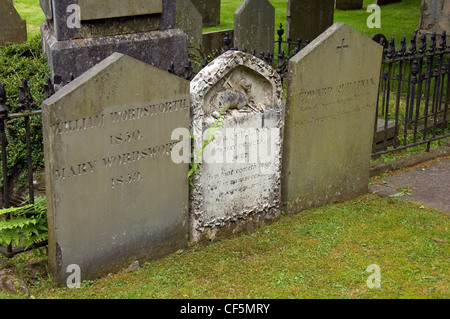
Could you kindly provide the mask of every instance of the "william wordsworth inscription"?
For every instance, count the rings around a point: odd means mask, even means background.
[[[142,261],[159,257],[185,246],[187,242],[188,164],[175,164],[171,159],[171,151],[179,141],[170,139],[173,129],[189,127],[189,82],[117,52],[69,84],[43,103],[44,141],[45,150],[49,229],[49,256],[51,273],[57,283],[64,284],[66,267],[71,264],[78,264],[82,271],[82,279],[92,279],[127,266],[136,260]]]
[[[87,131],[91,134],[96,134],[95,129],[109,130],[110,134],[105,135],[104,143],[111,148],[102,158],[88,158],[82,163],[67,163],[70,165],[63,167],[55,167],[54,174],[56,183],[79,177],[96,173],[101,170],[127,166],[128,170],[144,161],[149,161],[159,159],[170,160],[171,149],[180,141],[173,141],[167,140],[163,145],[148,145],[142,129],[136,129],[136,122],[145,122],[150,119],[168,113],[185,112],[189,110],[189,101],[185,99],[171,101],[165,101],[150,105],[112,112],[105,114],[51,124],[51,134],[56,136],[61,135],[75,134]],[[144,178],[136,166],[135,171],[116,177],[110,177],[107,181],[113,189],[141,182]],[[128,129],[116,130],[115,126],[134,125]],[[128,151],[117,153],[125,146],[129,146]]]

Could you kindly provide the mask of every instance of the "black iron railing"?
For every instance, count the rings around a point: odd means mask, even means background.
[[[373,156],[379,155],[419,145],[426,144],[429,152],[431,142],[450,136],[449,118],[450,70],[450,48],[447,44],[447,40],[445,30],[437,43],[437,37],[435,33],[431,36],[431,40],[428,44],[426,34],[418,40],[414,34],[408,47],[404,36],[397,49],[393,38],[384,50],[379,89],[379,96],[377,108],[377,115],[375,121],[375,135],[373,151]]]
[[[32,159],[31,130],[31,126],[30,121],[32,117],[41,115],[41,110],[36,110],[36,105],[30,91],[30,87],[24,78],[20,87],[20,93],[17,106],[20,113],[10,113],[6,107],[7,97],[4,83],[0,83],[0,139],[2,163],[2,172],[3,208],[9,208],[11,205],[11,194],[8,171],[7,152],[8,141],[6,127],[7,122],[24,118],[26,154],[27,172],[27,184],[29,199],[27,203],[33,205],[35,203],[33,170]],[[27,247],[13,247],[12,243],[5,247],[0,247],[0,253],[9,258],[15,255],[32,249],[37,247],[41,247],[47,245],[47,241],[42,241]],[[47,98],[54,93],[54,87],[49,79],[45,87],[44,96]],[[7,213],[6,220],[12,218]]]

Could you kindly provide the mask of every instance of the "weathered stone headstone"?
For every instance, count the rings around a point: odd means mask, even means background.
[[[191,0],[176,0],[176,28],[180,29],[186,33],[188,37],[188,47],[196,50],[201,49],[202,45],[202,36],[203,32],[202,21],[202,17],[196,8],[192,3]]]
[[[367,192],[378,88],[383,47],[344,24],[336,23],[290,60],[283,152],[282,200],[289,213],[295,213],[315,206],[356,197]]]
[[[254,56],[242,52],[228,51],[212,62],[195,77],[191,83],[192,133],[194,137],[194,161],[200,163],[194,173],[190,197],[190,239],[195,242],[206,240],[212,240],[254,228],[263,223],[278,217],[280,196],[281,152],[282,139],[281,135],[282,119],[281,103],[282,89],[280,77],[269,65]]]
[[[0,0],[0,45],[4,45],[6,43],[22,43],[27,41],[27,35],[26,20],[21,18],[14,6],[12,0]]]
[[[244,0],[234,14],[234,46],[240,49],[255,50],[257,53],[271,51],[273,54],[274,50],[275,9],[268,0]]]
[[[450,35],[450,1],[442,0],[422,0],[421,11],[419,25],[419,34],[431,34],[434,32],[439,35],[441,35],[443,30],[447,31],[447,35]]]
[[[363,0],[336,0],[336,9],[347,10],[355,10],[362,9],[363,5]]]
[[[224,48],[225,44],[224,39],[228,36],[231,40],[230,47],[234,47],[234,29],[225,29],[227,30],[222,30],[203,33],[202,40],[202,50],[203,54],[207,55],[213,53],[220,52]]]
[[[382,6],[380,5],[385,5],[393,3],[401,2],[401,0],[376,0],[375,3],[376,4]]]
[[[81,20],[85,21],[88,20],[94,20],[110,18],[145,15],[159,13],[163,12],[162,0],[104,0],[100,1],[84,0],[78,0],[78,4],[81,9]]]
[[[216,26],[220,24],[220,22],[221,0],[191,0],[199,12],[202,16],[203,22],[203,27]]]
[[[175,28],[176,18],[175,0],[113,0],[101,1],[79,0],[52,0],[52,7],[53,19],[45,21],[41,27],[41,35],[44,48],[52,75],[58,75],[66,81],[71,73],[76,77],[83,73],[113,53],[117,51],[167,71],[173,61],[177,72],[182,73],[187,59],[187,36],[179,29]]]
[[[304,41],[308,40],[312,41],[329,27],[333,24],[334,14],[334,7],[335,5],[334,0],[288,0],[287,7],[287,37],[295,41],[300,38]]]
[[[50,0],[39,0],[40,2],[40,6],[42,10],[44,13],[46,20],[51,20],[53,17],[52,5],[52,1]]]
[[[188,164],[175,164],[171,159],[171,150],[177,142],[171,139],[172,131],[177,128],[189,129],[189,82],[181,78],[119,53],[115,53],[67,85],[43,103],[43,122],[49,234],[49,264],[53,280],[60,285],[65,285],[68,265],[78,265],[81,270],[81,280],[93,279],[126,267],[137,260],[141,263],[146,260],[157,258],[184,247],[188,238]]]

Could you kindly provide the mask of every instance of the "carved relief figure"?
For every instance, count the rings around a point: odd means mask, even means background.
[[[250,96],[252,88],[252,84],[250,80],[244,78],[240,78],[237,85],[230,83],[229,79],[225,81],[225,85],[224,87],[228,85],[231,88],[226,88],[215,95],[211,100],[212,101],[211,106],[212,110],[211,115],[216,119],[220,117],[221,112],[225,113],[229,110],[237,109],[240,112],[250,113],[253,109],[254,112],[263,112],[263,109],[258,107],[255,103],[253,97]]]

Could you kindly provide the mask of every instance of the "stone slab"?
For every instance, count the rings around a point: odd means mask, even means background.
[[[300,38],[304,42],[307,40],[312,41],[329,27],[333,24],[334,14],[334,7],[335,5],[334,0],[288,0],[287,7],[287,15],[286,36],[294,41]]]
[[[341,23],[336,23],[290,60],[283,153],[282,201],[288,213],[295,213],[313,207],[336,201],[346,200],[367,193],[379,79],[380,75],[382,47],[360,33]]]
[[[220,24],[221,1],[222,0],[191,0],[198,10],[202,16],[203,20],[203,26],[206,27],[216,26]]]
[[[0,0],[0,45],[4,45],[6,43],[22,43],[27,41],[27,33],[26,20],[21,18],[14,6],[12,0]]]
[[[47,20],[52,20],[53,17],[52,2],[51,0],[39,0],[40,2],[40,6]]]
[[[401,2],[401,0],[376,0],[375,3],[376,4],[380,6],[384,5],[388,5],[389,4]]]
[[[422,0],[421,11],[419,23],[419,33],[431,34],[435,32],[441,36],[443,30],[446,30],[448,36],[450,33],[450,2],[443,0]]]
[[[47,60],[53,77],[58,74],[65,82],[71,73],[76,77],[80,75],[115,52],[125,54],[149,64],[153,64],[157,67],[163,70],[167,70],[174,61],[177,73],[183,73],[187,58],[187,36],[180,29],[172,29],[160,31],[146,32],[131,34],[62,41],[58,41],[52,32],[51,25],[46,21],[41,27],[41,34],[44,50],[47,55]]]
[[[263,61],[249,54],[237,51],[228,51],[213,61],[196,76],[191,83],[192,133],[194,137],[194,156],[199,165],[193,176],[190,198],[191,203],[190,218],[190,239],[195,242],[214,240],[250,230],[279,216],[281,160],[281,144],[282,111],[281,107],[282,87],[279,75]],[[209,131],[210,127],[217,127],[213,134]],[[211,133],[214,138],[210,140],[207,135]]]
[[[396,198],[419,203],[439,210],[446,213],[450,213],[450,198],[448,194],[450,193],[450,179],[447,177],[450,176],[450,159],[447,158],[433,162],[425,163],[414,169],[395,173],[395,174],[376,181],[375,184],[369,186],[370,192],[385,197],[396,195]]]
[[[162,13],[162,0],[104,0],[100,1],[84,0],[77,0],[81,10],[81,20],[92,20],[133,16]]]
[[[188,164],[175,164],[171,159],[171,150],[178,142],[171,139],[172,131],[177,128],[189,129],[189,82],[120,53],[115,53],[67,85],[43,103],[44,146],[49,235],[49,266],[54,282],[64,286],[69,275],[66,270],[69,265],[78,265],[81,270],[81,280],[91,280],[126,267],[137,260],[142,263],[185,247],[188,237]]]
[[[242,50],[245,48],[249,52],[254,49],[257,54],[261,52],[274,52],[275,20],[275,9],[268,0],[244,0],[234,14],[234,46]]]
[[[192,4],[191,0],[176,0],[176,28],[180,29],[187,34],[188,40],[188,46],[194,53],[198,53],[202,46],[202,36],[203,32],[202,21],[202,17],[195,6]]]
[[[73,15],[73,11],[67,10],[68,6],[73,4],[78,5],[80,0],[52,0],[53,15],[53,19],[51,27],[52,32],[58,41],[74,39],[119,35],[135,33],[141,32],[158,31],[175,28],[176,19],[175,0],[162,0],[162,13],[144,15],[140,15],[94,20],[85,20],[80,22],[80,28],[73,28],[68,26],[67,21]],[[94,3],[104,3],[99,1],[86,1],[92,5],[96,5]]]
[[[203,54],[207,55],[213,53],[217,53],[221,51],[225,47],[224,40],[227,33],[231,40],[230,47],[234,47],[234,29],[227,29],[225,30],[215,31],[203,33],[202,40],[202,50]]]
[[[336,9],[345,10],[358,10],[363,8],[363,0],[336,0]]]

